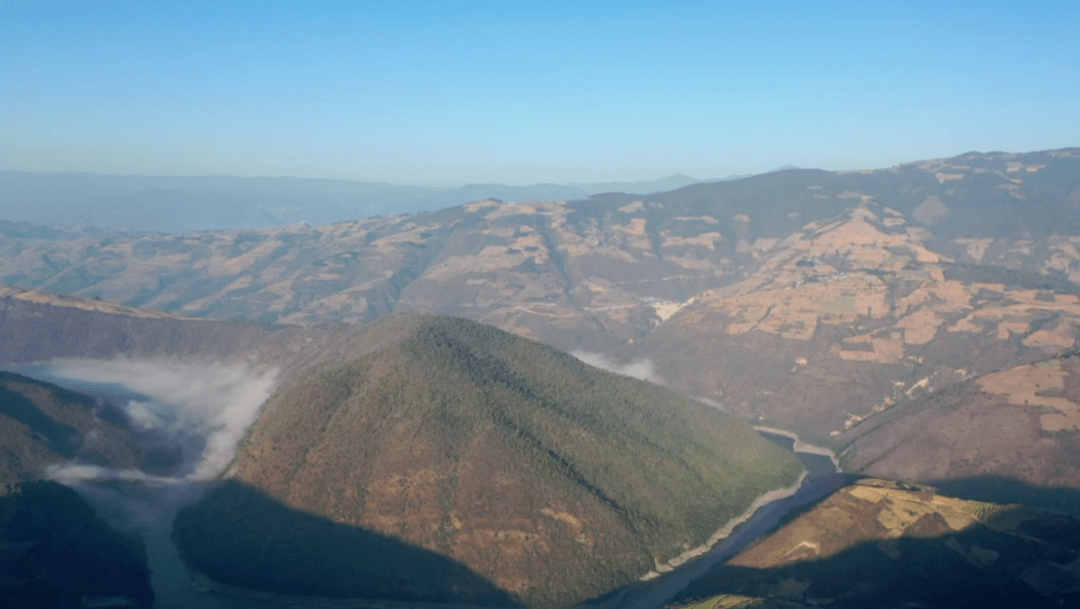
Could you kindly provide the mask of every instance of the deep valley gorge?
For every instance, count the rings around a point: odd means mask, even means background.
[[[376,607],[759,607],[1052,607],[1080,605],[1080,147],[1027,153],[973,153],[864,171],[786,170],[648,194],[603,193],[576,200],[476,201],[435,211],[338,222],[166,233],[51,234],[45,230],[0,234],[0,604],[15,606],[177,606],[195,598]],[[655,600],[663,579],[742,530],[743,543]],[[843,470],[808,477],[797,455],[754,429],[778,431]],[[164,546],[184,593],[164,596],[151,570]],[[798,492],[808,499],[771,509],[758,498]],[[152,525],[121,499],[159,508]]]

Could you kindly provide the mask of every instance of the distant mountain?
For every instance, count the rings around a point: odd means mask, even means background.
[[[392,214],[430,209],[423,199],[440,193],[444,189],[346,181],[290,178],[244,178],[220,176],[133,176],[80,173],[43,173],[0,171],[0,219],[106,231],[112,229],[169,232],[215,229],[266,227],[300,223],[324,224],[379,214]]]
[[[570,185],[581,189],[589,195],[611,192],[618,192],[632,194],[645,194],[670,191],[703,181],[683,174],[673,174],[665,177],[649,181],[586,183],[571,183]],[[724,179],[732,179],[736,176],[732,176]]]
[[[274,592],[487,604],[523,603],[530,606],[566,606],[630,583],[665,562],[702,543],[762,493],[793,483],[801,468],[793,456],[760,436],[742,421],[653,384],[597,370],[564,353],[474,322],[444,317],[389,316],[341,336],[311,368],[275,392],[241,446],[226,483],[177,517],[176,539],[192,564],[222,583]],[[472,573],[442,580],[448,558]],[[389,539],[433,553],[410,557],[415,550],[394,549]]]
[[[47,173],[0,171],[0,233],[27,238],[65,239],[77,235],[138,235],[142,233],[270,227],[304,223],[319,225],[356,220],[363,217],[428,211],[490,198],[512,201],[543,199],[578,199],[603,192],[647,193],[673,189],[699,181],[679,174],[652,181],[526,185],[472,184],[457,188],[424,187],[351,181],[293,178],[245,178],[221,176],[132,176],[83,173]]]
[[[921,607],[946,607],[953,609],[1000,607],[1056,608],[1077,606],[1080,601],[1080,520],[1058,512],[951,497],[931,489],[870,479],[838,491],[805,513],[690,584],[670,606],[685,609],[793,609],[825,606],[838,609]]]
[[[108,237],[112,236],[127,237],[138,237],[159,234],[154,232],[115,228],[99,228],[91,226],[64,226],[49,224],[40,224],[24,221],[14,221],[0,220],[0,234],[10,238],[31,239],[71,240],[87,237]]]

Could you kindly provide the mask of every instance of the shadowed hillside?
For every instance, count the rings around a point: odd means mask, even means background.
[[[1032,486],[1069,488],[1074,501],[1056,501],[1052,507],[1080,511],[1080,360],[1075,353],[1007,368],[979,376],[894,407],[866,420],[839,438],[849,444],[841,456],[845,469],[875,476],[937,484],[944,480],[968,479],[970,484],[948,486],[968,490],[997,489],[986,496],[992,500],[1026,502],[1030,494],[1012,486],[1019,494],[1009,499],[1008,485],[991,481],[1012,479]]]
[[[393,315],[338,339],[339,348],[272,396],[239,451],[230,475],[290,507],[401,540],[454,559],[524,604],[552,606],[588,599],[638,578],[654,567],[700,544],[765,491],[791,484],[801,470],[797,460],[738,420],[652,384],[596,370],[565,354],[498,330],[461,319]],[[208,556],[237,544],[227,536],[203,535],[193,530],[181,538],[191,556]],[[191,509],[189,522],[211,522],[223,509],[223,500],[201,502]],[[234,583],[231,572],[193,561],[223,583]],[[315,563],[321,550],[314,541],[304,549]],[[322,593],[348,596],[350,583]],[[283,576],[279,586],[300,585]]]
[[[97,465],[125,468],[149,465],[146,461],[149,454],[155,453],[130,430],[123,412],[97,403],[89,397],[17,374],[0,372],[0,483],[41,478],[48,466],[72,459]]]
[[[174,541],[185,548],[187,560],[211,576],[238,587],[292,595],[357,597],[432,603],[457,603],[501,607],[516,606],[512,597],[461,565],[441,555],[368,530],[342,524],[286,506],[250,485],[229,479],[210,490],[197,507],[182,509],[174,525]]]
[[[121,468],[162,466],[163,450],[133,433],[126,425],[123,414],[80,394],[16,374],[0,372],[0,606],[38,608],[92,606],[83,603],[108,600],[148,609],[154,604],[144,547],[137,537],[117,532],[96,515],[93,509],[73,490],[54,482],[41,480],[49,466],[74,460],[84,463]]]
[[[143,543],[135,536],[118,533],[98,517],[90,506],[71,489],[53,482],[39,481],[22,483],[0,483],[0,606],[45,609],[61,607],[131,607],[149,609],[153,606],[154,594],[150,587],[150,575]]]
[[[60,357],[84,357],[109,358],[117,355],[140,356],[166,355],[177,356],[220,357],[250,352],[271,333],[271,328],[250,324],[214,322],[130,307],[96,299],[73,297],[39,291],[0,287],[0,362],[34,362]]]

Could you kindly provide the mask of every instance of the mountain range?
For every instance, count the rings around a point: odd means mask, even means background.
[[[986,153],[850,173],[793,169],[732,181],[697,184],[653,195],[601,194],[580,201],[509,203],[488,200],[411,216],[379,217],[327,225],[130,237],[92,237],[66,241],[0,237],[0,281],[13,286],[89,296],[190,316],[292,325],[369,321],[394,311],[448,314],[473,319],[569,351],[599,352],[623,364],[646,359],[669,387],[708,400],[761,424],[795,431],[810,441],[843,448],[847,431],[875,413],[976,376],[1046,359],[1073,347],[1080,331],[1080,148],[1024,154]],[[995,471],[1043,484],[1042,474],[1002,460]],[[1052,424],[1024,441],[1042,438],[1065,451],[1060,432]],[[933,472],[946,477],[961,472],[958,466]],[[1072,468],[1061,479],[1080,479]]]
[[[598,596],[695,547],[763,491],[788,485],[798,472],[747,426],[781,429],[836,452],[846,473],[898,480],[844,488],[693,586],[681,600],[725,607],[883,604],[882,590],[905,587],[887,578],[940,567],[966,582],[990,581],[1034,607],[1076,601],[1075,547],[1073,533],[1080,506],[1080,396],[1075,382],[1080,334],[1080,148],[1026,153],[975,153],[854,173],[796,169],[648,194],[605,193],[569,200],[478,200],[436,211],[310,225],[155,234],[42,235],[29,230],[0,238],[0,363],[113,356],[239,361],[279,370],[276,388],[242,442],[225,478],[177,519],[176,539],[194,568],[225,584],[289,594],[336,594],[509,605],[562,606]],[[397,567],[334,561],[356,577],[308,568],[320,552],[344,557],[351,543],[406,557]],[[903,603],[975,602],[982,593],[974,583],[953,595],[926,597],[911,588]],[[557,350],[619,370],[635,369],[675,391],[604,374]],[[822,574],[865,563],[867,586],[855,586]],[[746,463],[722,452],[746,441]],[[441,575],[419,586],[418,569]],[[265,521],[244,521],[247,513],[266,513]]]
[[[77,235],[118,235],[266,227],[294,223],[322,224],[352,220],[366,216],[424,212],[489,198],[512,200],[551,199],[577,199],[604,192],[646,193],[665,191],[700,182],[681,173],[650,181],[522,185],[470,184],[455,188],[414,186],[381,183],[295,178],[246,178],[222,176],[131,176],[71,172],[55,173],[0,171],[0,231],[11,236],[69,239]]]

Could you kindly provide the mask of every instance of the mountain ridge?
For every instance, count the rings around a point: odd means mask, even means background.
[[[5,231],[10,234],[31,234],[40,238],[67,239],[83,234],[130,234],[206,230],[248,229],[299,223],[322,224],[351,220],[364,216],[423,212],[485,198],[524,200],[551,198],[581,198],[605,191],[644,193],[670,189],[700,181],[678,173],[654,180],[583,183],[540,183],[527,185],[471,184],[455,187],[416,186],[337,179],[282,177],[193,176],[152,176],[66,172],[0,171],[0,216],[14,224]]]

